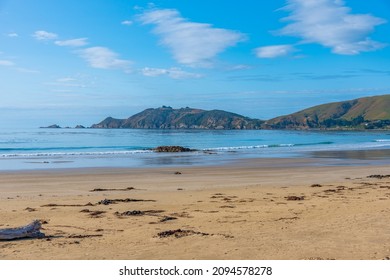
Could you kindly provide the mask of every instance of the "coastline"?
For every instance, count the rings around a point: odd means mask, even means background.
[[[46,238],[0,242],[0,259],[385,259],[390,257],[390,226],[387,222],[389,216],[388,201],[390,197],[390,178],[367,178],[371,175],[389,175],[390,164],[378,165],[323,165],[319,159],[290,158],[286,159],[243,159],[232,164],[209,166],[142,168],[94,168],[0,172],[1,228],[25,225],[35,219],[44,220],[43,228]],[[110,205],[98,204],[104,199],[113,201]],[[90,191],[95,189],[103,189],[103,191]]]

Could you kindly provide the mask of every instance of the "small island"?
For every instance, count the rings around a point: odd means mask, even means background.
[[[56,124],[52,124],[54,125],[50,125],[45,127],[41,127],[39,128],[44,128],[57,129],[62,128],[58,125]]]

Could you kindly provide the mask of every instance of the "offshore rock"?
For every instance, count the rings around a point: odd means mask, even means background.
[[[169,153],[184,152],[189,152],[196,151],[196,150],[180,146],[159,146],[153,149],[152,150],[156,152],[165,152]]]

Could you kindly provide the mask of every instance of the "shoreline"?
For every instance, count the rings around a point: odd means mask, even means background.
[[[390,226],[387,222],[390,215],[388,204],[390,197],[390,178],[367,177],[371,175],[390,175],[390,164],[358,166],[314,166],[315,159],[289,159],[281,165],[281,159],[249,159],[234,165],[148,168],[101,168],[73,169],[0,173],[0,209],[2,213],[0,228],[14,227],[24,225],[36,219],[44,220],[43,231],[47,237],[43,239],[29,239],[0,242],[0,259],[192,259],[384,259],[390,257]],[[109,205],[100,204],[104,199]]]
[[[49,170],[70,170],[68,171],[83,169],[87,170],[98,169],[140,169],[173,168],[212,167],[241,165],[249,162],[257,164],[263,162],[262,166],[266,166],[270,164],[273,166],[291,166],[290,161],[294,164],[299,163],[309,166],[313,164],[321,166],[379,165],[390,164],[390,149],[381,148],[359,150],[355,149],[351,150],[326,150],[304,151],[290,151],[286,153],[274,156],[252,153],[243,153],[235,152],[215,154],[192,154],[191,152],[179,153],[159,153],[148,155],[148,157],[142,158],[111,157],[105,158],[108,164],[93,164],[94,158],[79,158],[83,163],[76,164],[74,160],[51,160],[50,158],[34,162],[37,158],[0,158],[0,163],[5,163],[20,162],[23,167],[19,167],[0,170],[0,174],[10,172],[45,172]],[[123,163],[115,164],[109,165],[110,160],[117,160]],[[26,163],[32,164],[36,168],[27,167]],[[60,164],[70,164],[70,166],[65,167]],[[103,160],[104,158],[97,158],[94,160]],[[129,161],[127,164],[122,162],[127,160]]]

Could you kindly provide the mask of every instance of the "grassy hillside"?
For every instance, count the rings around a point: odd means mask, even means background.
[[[298,129],[321,128],[385,128],[390,120],[390,95],[383,95],[381,96],[377,96],[361,98],[347,101],[330,103],[316,106],[288,115],[275,118],[270,120],[265,123],[265,128],[284,129]]]

